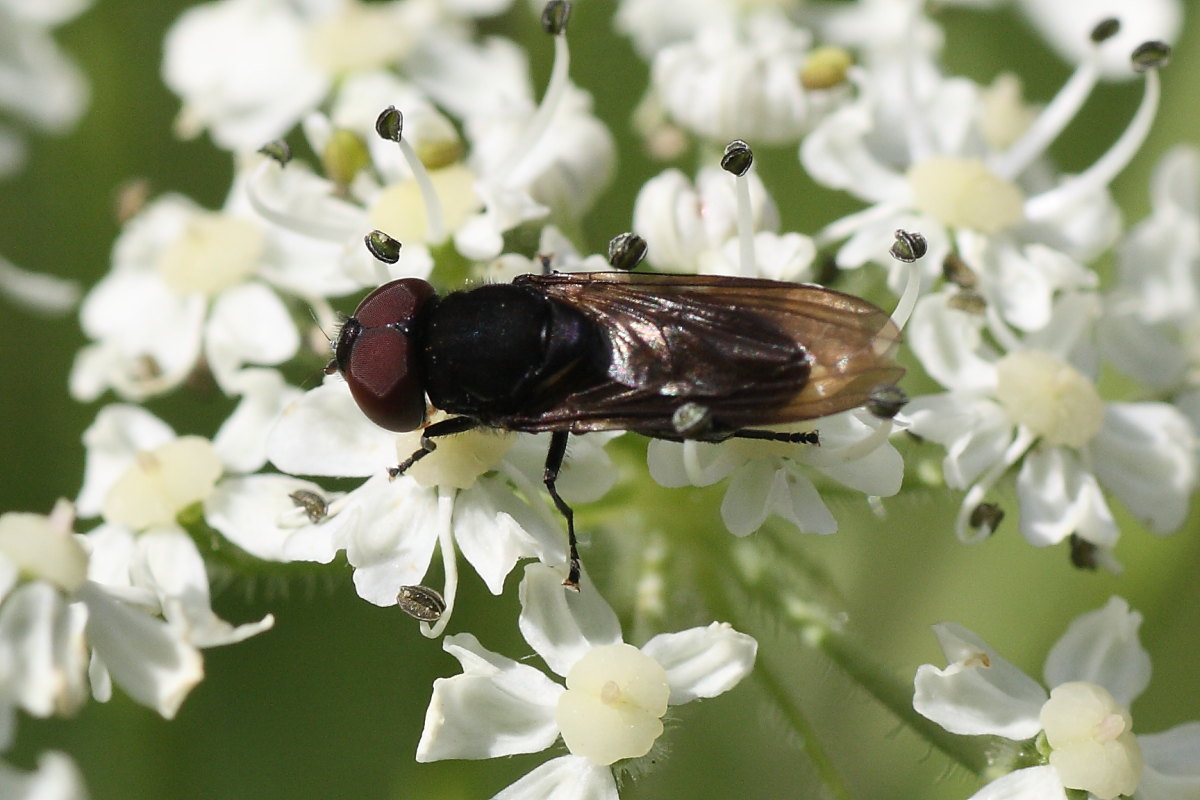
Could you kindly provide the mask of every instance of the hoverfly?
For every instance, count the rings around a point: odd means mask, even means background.
[[[567,524],[570,550],[568,585],[577,587],[580,571],[572,511],[555,489],[569,434],[622,429],[661,439],[717,441],[732,437],[815,442],[813,433],[782,433],[757,428],[813,419],[865,405],[874,390],[894,385],[904,372],[893,359],[901,334],[887,313],[864,300],[820,286],[731,277],[604,272],[598,273],[524,275],[507,284],[491,284],[439,296],[427,281],[411,278],[393,280],[370,293],[341,328],[326,372],[340,372],[365,416],[389,431],[412,431],[425,425],[429,405],[456,416],[425,427],[421,449],[391,471],[396,476],[435,449],[436,438],[479,428],[552,433],[543,481]]]

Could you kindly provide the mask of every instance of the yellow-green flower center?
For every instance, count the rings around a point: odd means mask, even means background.
[[[1100,430],[1105,412],[1103,403],[1092,381],[1066,362],[1046,352],[1038,350],[1025,350],[1009,354],[998,362],[996,397],[1015,422],[1025,426],[1051,444],[1077,448],[1083,446]]]
[[[965,228],[987,234],[995,234],[1019,222],[1023,216],[1023,194],[1017,186],[992,172],[979,159],[938,156],[927,159],[912,166],[907,174],[914,204],[919,210],[952,228]]]
[[[165,248],[159,256],[158,267],[164,280],[171,289],[180,294],[200,293],[209,296],[213,296],[243,281],[256,271],[264,249],[264,237],[261,229],[249,221],[217,213],[206,213],[195,216],[187,225],[181,235]]]
[[[648,753],[663,730],[661,719],[666,710],[670,692],[665,671],[659,663],[633,646],[624,643],[597,647],[585,654],[572,668],[566,678],[567,688],[560,696],[556,712],[556,720],[568,749],[574,754],[586,757],[600,765],[607,765],[623,759],[640,757]]]
[[[1132,795],[1139,785],[1142,769],[1142,759],[1139,745],[1133,733],[1131,716],[1102,686],[1086,682],[1068,682],[1055,687],[1040,712],[1039,719],[1051,749],[1049,760],[1066,787],[1088,791],[1101,800],[1110,800],[1120,795]]]
[[[178,514],[188,506],[205,498],[211,493],[222,472],[222,467],[211,442],[203,437],[185,436],[171,441],[151,451],[138,452],[136,460],[113,485],[104,501],[102,512],[106,521],[124,525],[134,530],[142,530],[155,525],[173,524]]]

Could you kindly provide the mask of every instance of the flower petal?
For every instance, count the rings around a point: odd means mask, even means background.
[[[666,671],[671,692],[669,700],[670,705],[678,705],[699,698],[714,697],[731,689],[751,672],[756,658],[757,642],[753,637],[736,631],[727,623],[712,622],[709,626],[655,636],[640,649],[656,660]]]
[[[83,433],[83,442],[86,448],[86,464],[83,486],[76,502],[78,514],[82,517],[97,516],[112,485],[118,480],[135,458],[138,451],[149,451],[174,439],[175,435],[170,426],[139,406],[120,404],[105,406],[98,414],[95,420]]]
[[[344,381],[331,380],[305,394],[286,406],[268,435],[267,454],[272,463],[282,471],[295,474],[343,477],[365,477],[395,465],[399,461],[395,447],[395,436],[370,422],[358,408]]]
[[[344,543],[347,559],[355,569],[354,580],[357,593],[365,600],[384,607],[395,605],[400,586],[420,584],[427,570],[442,527],[449,524],[449,513],[443,514],[443,503],[437,491],[423,489],[407,476],[391,482],[385,473],[380,473],[349,494],[344,514],[357,512],[336,536]],[[447,496],[445,502],[452,503],[454,498]]]
[[[609,767],[596,765],[585,757],[568,755],[551,760],[541,765],[494,796],[492,800],[618,800],[619,796],[612,771]]]
[[[242,477],[228,478],[220,482],[204,502],[205,521],[233,543],[260,559],[280,561],[305,560],[329,563],[340,548],[340,538],[333,534],[341,527],[341,517],[327,518],[314,526],[289,495],[299,491],[311,492],[328,499],[329,495],[317,484],[280,474],[258,474]]]
[[[1110,509],[1094,475],[1084,469],[1077,454],[1064,447],[1035,446],[1025,457],[1016,482],[1021,517],[1020,524],[1023,535],[1032,545],[1043,546],[1057,544],[1073,533],[1101,547],[1110,547],[1116,542],[1118,531]]]
[[[261,468],[266,462],[266,441],[272,426],[284,407],[301,396],[301,391],[286,384],[278,371],[271,369],[250,368],[229,377],[224,384],[226,391],[241,395],[241,400],[235,410],[222,424],[213,440],[218,455],[228,471],[241,472],[252,472]]]
[[[947,449],[943,463],[943,472],[947,485],[956,489],[965,489],[988,468],[1000,460],[1013,439],[1013,424],[1007,413],[996,403],[989,399],[967,392],[950,392],[916,397],[903,409],[913,433],[943,445]]]
[[[578,592],[563,586],[565,570],[537,563],[526,566],[519,592],[522,609],[519,619],[519,627],[525,639],[555,673],[565,676],[573,665],[587,652],[597,646],[622,642],[620,626],[616,615],[585,575]]]
[[[272,627],[275,618],[269,614],[257,622],[235,626],[218,617],[212,609],[207,574],[204,562],[194,542],[182,529],[172,527],[149,530],[138,537],[139,558],[130,569],[141,578],[138,582],[154,589],[159,596],[164,618],[188,643],[201,648],[217,646],[239,642]]]
[[[1138,800],[1189,800],[1200,796],[1200,722],[1189,722],[1157,734],[1139,735],[1137,739],[1142,751],[1143,761],[1143,770],[1137,793]]]
[[[3,644],[4,682],[4,704],[15,703],[32,715],[44,718],[56,713],[67,715],[78,709],[86,695],[84,680],[87,657],[81,632],[73,627],[68,607],[59,592],[47,583],[38,581],[23,585],[11,594],[0,607],[0,640]]]
[[[956,309],[950,305],[951,294],[945,292],[922,297],[916,304],[906,335],[912,349],[927,372],[942,385],[953,390],[987,393],[991,393],[996,387],[996,375],[994,365],[981,355],[983,320],[981,316]]]
[[[243,364],[274,365],[290,359],[299,348],[300,340],[299,334],[286,307],[278,296],[262,283],[250,282],[227,290],[215,299],[205,331],[205,356],[214,377],[223,390],[230,391],[232,382]]]
[[[1001,656],[974,633],[955,623],[942,623],[932,627],[950,664],[943,670],[928,664],[919,666],[915,679],[914,710],[953,733],[968,735],[992,734],[1015,740],[1030,738],[1040,730],[1039,713],[1048,695],[1039,684]]]
[[[1067,800],[1066,792],[1056,770],[1052,767],[1047,765],[1016,770],[990,783],[972,796],[969,800]]]
[[[1071,681],[1084,681],[1099,684],[1109,691],[1118,703],[1127,708],[1149,683],[1151,672],[1150,658],[1138,639],[1138,630],[1142,621],[1142,614],[1132,610],[1124,599],[1113,596],[1104,607],[1077,617],[1049,652],[1044,669],[1045,682],[1052,687]]]
[[[27,773],[0,762],[0,796],[12,800],[86,800],[88,795],[78,768],[67,754],[51,751],[39,756],[36,772]]]
[[[453,525],[455,539],[462,554],[484,580],[491,592],[498,596],[503,590],[504,580],[520,558],[537,557],[541,549],[533,536],[503,508],[521,503],[511,491],[492,480],[482,479],[474,487],[458,491],[454,502]],[[533,518],[534,514],[526,514],[526,518]],[[543,521],[539,527],[547,527]]]
[[[167,719],[172,718],[190,691],[203,677],[203,664],[199,651],[188,643],[165,622],[119,601],[98,584],[87,582],[76,594],[87,606],[89,612],[86,631],[96,655],[113,677],[135,701],[154,709]]]
[[[1103,425],[1090,444],[1093,468],[1100,481],[1155,533],[1172,533],[1181,526],[1187,515],[1192,491],[1196,484],[1196,437],[1186,417],[1167,403],[1114,403],[1107,406]]]
[[[554,715],[558,698],[564,690],[538,670],[486,650],[473,635],[464,633],[445,637],[442,647],[461,662],[464,671],[461,675],[435,680],[422,736],[417,748],[416,760],[421,763],[447,759],[478,759],[538,751],[549,747],[559,737]]]
[[[735,473],[729,484],[721,506],[722,517],[729,531],[742,537],[758,529],[772,512],[790,522],[805,533],[829,534],[837,531],[837,522],[829,511],[812,481],[794,465],[781,465],[777,458],[751,460]]]

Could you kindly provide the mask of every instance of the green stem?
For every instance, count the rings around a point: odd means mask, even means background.
[[[760,659],[754,671],[753,675],[775,702],[778,709],[782,712],[793,729],[801,739],[804,750],[830,796],[836,800],[852,800],[852,795],[842,780],[841,775],[825,750],[821,745],[815,730],[801,710],[796,700],[787,690],[765,659]]]
[[[841,622],[823,606],[802,597],[779,579],[785,571],[778,560],[755,557],[733,559],[734,567],[722,573],[753,603],[772,611],[784,630],[792,631],[804,645],[817,649],[833,661],[854,681],[917,734],[976,775],[982,774],[989,762],[986,750],[991,741],[990,737],[966,737],[952,734],[915,711],[912,705],[913,686],[910,681],[898,679],[892,671],[877,660],[872,650],[847,632]]]
[[[816,729],[812,726],[796,699],[788,690],[767,659],[759,657],[752,675],[772,699],[800,740],[802,748],[830,796],[836,800],[852,800],[852,795],[843,780],[835,764],[821,745]],[[707,599],[715,615],[726,620],[733,619],[733,603],[726,589],[728,582],[714,578],[708,583],[715,591]]]

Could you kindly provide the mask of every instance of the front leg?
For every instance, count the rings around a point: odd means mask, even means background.
[[[409,457],[396,466],[388,469],[389,477],[393,479],[403,474],[416,463],[436,449],[436,443],[432,440],[441,437],[466,432],[482,426],[478,420],[468,417],[454,417],[429,425],[423,432],[421,440],[421,447]]]
[[[556,481],[565,457],[569,433],[565,431],[555,431],[552,436],[546,459],[543,480],[559,512],[564,516],[567,526],[569,550],[569,571],[563,585],[578,591],[581,574],[581,566],[573,520],[573,511],[557,492]]]

